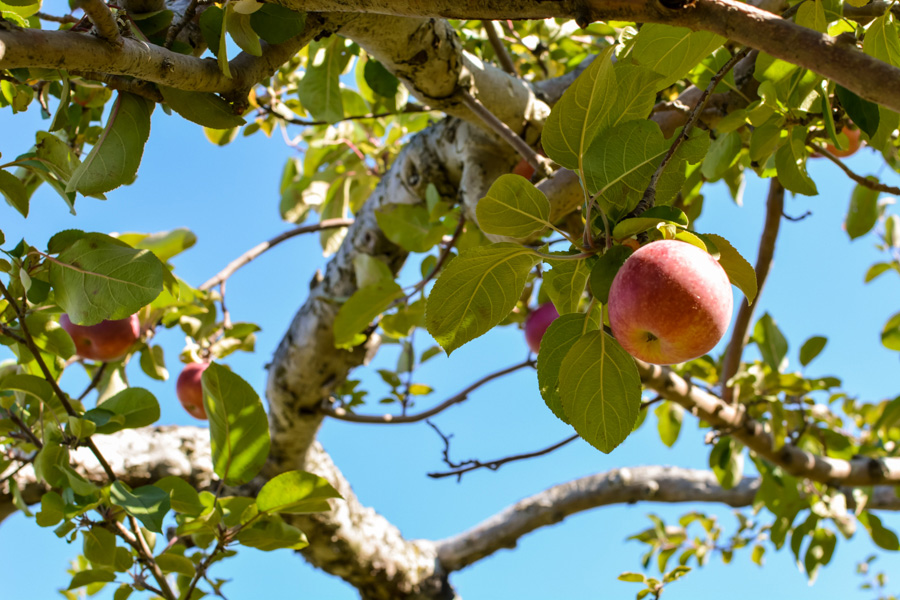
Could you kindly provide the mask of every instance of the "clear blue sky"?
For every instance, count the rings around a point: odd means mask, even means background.
[[[278,217],[278,184],[283,163],[293,152],[277,135],[267,140],[261,133],[219,149],[206,141],[200,128],[157,109],[137,182],[108,194],[108,202],[79,198],[75,217],[52,191],[43,186],[32,199],[32,216],[26,221],[6,205],[0,206],[0,225],[10,246],[22,236],[40,248],[52,233],[62,229],[153,232],[185,226],[197,233],[199,244],[173,261],[180,276],[197,286],[249,247],[288,228]],[[383,427],[327,422],[319,438],[352,483],[362,502],[385,514],[408,538],[440,538],[465,530],[521,498],[570,479],[622,466],[659,463],[704,469],[709,451],[689,414],[681,439],[672,450],[660,445],[653,420],[608,456],[579,441],[550,456],[467,475],[463,480],[430,480],[424,473],[442,469],[440,439],[425,425]],[[756,312],[770,311],[789,339],[792,369],[801,343],[812,334],[830,338],[825,353],[809,367],[810,374],[842,376],[847,393],[873,402],[900,393],[898,354],[882,348],[878,335],[886,319],[900,309],[900,280],[891,273],[864,287],[865,269],[879,259],[872,236],[850,243],[841,227],[852,183],[828,163],[819,160],[810,167],[822,193],[816,198],[788,198],[786,212],[794,216],[810,210],[814,215],[799,223],[784,222],[771,276]],[[514,551],[504,550],[451,577],[465,599],[630,598],[640,587],[615,580],[619,572],[638,569],[644,546],[624,539],[648,526],[647,513],[655,513],[670,521],[693,508],[717,515],[729,533],[737,521],[724,507],[643,504],[594,510],[524,537]],[[225,361],[262,394],[266,379],[264,367],[305,294],[314,271],[324,264],[315,235],[287,242],[243,269],[228,282],[228,303],[233,319],[260,323],[256,354],[234,354]],[[534,373],[521,372],[485,386],[467,401],[434,419],[444,431],[453,434],[453,458],[491,458],[541,448],[569,435],[570,431],[545,408],[538,393]],[[778,588],[780,598],[865,598],[853,569],[874,548],[862,527],[851,543],[840,540],[834,558],[811,589],[787,549],[775,555],[769,547],[764,571],[752,564],[746,551],[726,567],[718,558],[665,590],[668,600],[706,598],[721,590],[732,600],[755,599]],[[51,598],[68,583],[66,563],[80,552],[80,541],[72,547],[18,514],[0,524],[0,576],[7,598]],[[315,599],[356,599],[354,589],[311,568],[287,550],[268,554],[243,548],[238,557],[218,564],[210,575],[233,579],[223,590],[230,599],[285,596]],[[417,380],[435,387],[434,401],[441,400],[482,375],[523,360],[526,350],[521,331],[508,327],[489,334],[454,353],[452,360],[434,360],[418,372]],[[724,235],[753,263],[763,216],[765,183],[749,181],[742,209],[735,206],[721,186],[709,187],[698,229]],[[199,425],[180,408],[173,392],[183,338],[175,329],[158,333],[173,379],[163,384],[145,378],[136,364],[128,367],[132,384],[149,388],[162,404],[162,424]],[[3,163],[30,148],[35,130],[46,125],[35,108],[13,118],[8,109],[0,112],[0,150]],[[374,368],[395,365],[397,351],[386,347],[372,367],[353,373],[376,390],[382,389]],[[880,168],[866,149],[848,163],[864,175]],[[884,554],[875,565],[888,572],[900,572],[898,556]],[[81,389],[80,375],[66,375],[70,389]],[[885,514],[885,524],[900,529],[899,516]],[[419,349],[432,344],[425,332],[416,335]],[[880,175],[896,186],[898,177],[887,170]]]

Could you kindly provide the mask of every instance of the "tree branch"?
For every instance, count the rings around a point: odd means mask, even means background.
[[[216,275],[202,284],[198,289],[204,291],[208,290],[219,284],[223,283],[239,269],[270,249],[282,242],[302,234],[335,228],[348,227],[353,223],[353,219],[340,218],[336,219],[329,219],[310,225],[300,226],[285,232],[255,246],[231,262]]]
[[[468,395],[483,385],[493,380],[526,367],[535,367],[535,361],[527,360],[523,362],[490,374],[473,383],[457,394],[432,408],[414,415],[361,415],[349,412],[342,408],[335,409],[328,405],[323,403],[321,410],[324,415],[346,422],[378,424],[408,424],[422,421],[442,412],[453,405],[463,402],[468,399]]]
[[[759,456],[779,466],[792,475],[835,486],[861,486],[900,483],[900,458],[860,458],[846,460],[817,455],[791,445],[776,446],[776,441],[765,425],[748,416],[744,406],[727,404],[723,400],[688,382],[668,368],[636,361],[643,384],[667,399],[676,402],[716,428],[727,430],[730,435],[739,440]]]
[[[856,173],[851,170],[837,157],[822,146],[818,144],[810,142],[808,145],[814,149],[819,154],[828,159],[839,167],[849,178],[863,186],[876,191],[892,194],[900,195],[900,188],[884,184],[878,181],[871,180]]]
[[[731,338],[724,357],[720,380],[723,401],[731,405],[738,394],[737,388],[726,384],[736,373],[740,364],[742,354],[749,337],[749,330],[756,302],[762,291],[772,264],[776,243],[784,208],[784,189],[777,178],[772,178],[768,192],[766,216],[760,241],[755,269],[757,285],[757,294],[753,304],[742,302],[737,315]]]
[[[77,5],[90,19],[100,36],[102,38],[111,44],[117,49],[122,47],[124,40],[119,31],[116,21],[109,8],[103,0],[78,0]]]
[[[483,26],[494,51],[497,59],[504,71],[514,76],[518,76],[517,70],[513,62],[511,57],[503,43],[498,32],[498,28],[496,22],[492,21],[484,21]]]

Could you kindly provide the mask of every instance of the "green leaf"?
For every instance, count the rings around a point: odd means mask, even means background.
[[[741,290],[747,299],[748,305],[752,303],[758,293],[756,275],[755,270],[725,238],[715,234],[702,234],[700,238],[708,238],[714,243],[719,255],[719,263],[727,275],[730,282]]]
[[[45,164],[62,183],[68,182],[74,172],[81,163],[74,151],[69,145],[54,135],[40,130],[36,135],[35,151],[38,158],[43,160]]]
[[[234,10],[234,3],[228,2],[225,7],[225,12],[224,21],[226,30],[231,36],[236,45],[249,54],[257,57],[262,56],[262,50],[259,37],[253,29],[250,20],[250,15],[239,13]]]
[[[503,174],[491,186],[486,196],[479,201],[476,208],[476,216],[479,226],[484,233],[519,238],[526,238],[550,226],[550,202],[544,194],[523,177],[513,174]]]
[[[533,250],[511,243],[500,243],[484,246],[474,247],[462,252],[443,270],[427,300],[426,309],[426,328],[449,355],[457,348],[487,332],[505,318],[513,309],[524,288],[529,272],[540,260]]]
[[[879,191],[857,184],[853,190],[845,222],[845,230],[852,241],[868,233],[875,225],[878,219],[878,203]],[[877,180],[870,176],[869,180]]]
[[[56,397],[50,384],[41,377],[25,374],[14,374],[3,377],[0,390],[10,390],[24,395],[28,404],[33,404],[33,412],[38,412],[42,406],[48,408],[57,413],[64,411],[61,401]]]
[[[848,116],[859,128],[870,136],[874,136],[878,129],[880,118],[880,114],[878,105],[862,98],[851,91],[839,85],[835,86],[835,94],[840,101]],[[893,35],[896,39],[897,35],[896,29]]]
[[[352,347],[366,340],[362,333],[376,317],[389,308],[393,301],[404,295],[401,287],[394,280],[382,280],[359,289],[342,305],[334,321],[334,339],[336,347]]]
[[[0,169],[0,192],[5,198],[7,203],[14,208],[24,217],[28,217],[29,207],[29,199],[30,195],[21,180],[14,175],[4,170]]]
[[[757,322],[754,328],[753,339],[758,347],[763,359],[773,371],[777,372],[781,370],[782,363],[788,351],[788,345],[786,340],[774,321],[770,315],[766,312]]]
[[[811,2],[805,2],[801,4],[794,21],[799,25],[822,33],[826,33],[828,24],[826,19],[824,7],[820,0],[816,0]]]
[[[305,27],[306,13],[293,11],[285,7],[275,4],[266,3],[258,10],[250,15],[250,25],[258,35],[269,44],[280,44],[302,33]]]
[[[664,138],[658,124],[647,120],[636,120],[627,122],[612,128],[594,140],[584,157],[584,181],[588,191],[592,194],[602,194],[620,182],[639,199],[660,162],[668,151],[670,145]]]
[[[672,447],[677,440],[679,435],[683,419],[683,414],[684,410],[682,406],[673,402],[665,401],[656,408],[654,412],[658,420],[658,431],[662,442],[668,447]]]
[[[764,562],[764,557],[766,549],[763,545],[759,544],[755,544],[753,548],[751,555],[751,561],[759,566],[763,566]]]
[[[204,406],[209,417],[211,446],[215,473],[228,485],[238,485],[250,481],[262,467],[268,455],[270,442],[267,417],[259,397],[250,385],[239,376],[214,362],[203,373],[201,381],[204,395]]]
[[[302,106],[311,114],[314,119],[333,123],[341,120],[344,115],[343,103],[340,85],[340,76],[349,61],[349,57],[344,44],[344,39],[339,36],[332,36],[323,40],[311,42],[308,47],[309,58],[303,79],[299,83],[297,93]]]
[[[82,530],[83,542],[83,555],[90,561],[96,565],[113,566],[115,562],[116,552],[116,536],[110,531],[98,526],[87,529]]]
[[[173,110],[184,118],[190,121],[212,129],[228,129],[245,124],[246,120],[235,114],[230,104],[218,96],[212,93],[184,91],[166,86],[157,85],[165,101]]]
[[[115,481],[110,488],[110,499],[113,504],[122,508],[130,515],[138,519],[148,530],[158,533],[162,533],[163,520],[170,509],[170,501],[168,492],[151,485],[140,487],[132,491],[127,485],[120,481]]]
[[[637,420],[641,401],[641,383],[636,364],[631,356],[610,336],[601,330],[588,333],[576,342],[564,358],[559,377],[559,392],[565,414],[569,417],[569,422],[584,439],[604,453],[609,453],[631,433]]]
[[[251,526],[240,531],[236,537],[237,541],[243,545],[265,551],[271,551],[284,548],[288,548],[296,550],[302,549],[308,545],[307,539],[303,532],[296,528],[283,522],[279,517],[262,517]]]
[[[134,590],[134,588],[128,584],[121,584],[116,590],[114,594],[113,600],[128,600],[128,599]],[[127,566],[125,570],[127,570]]]
[[[66,193],[76,191],[86,196],[101,194],[134,182],[150,130],[150,116],[155,105],[142,97],[123,92],[119,92],[110,112],[105,128],[91,151],[82,163],[73,173],[65,189]]]
[[[740,134],[735,130],[724,135],[720,135],[710,144],[708,153],[703,161],[702,168],[702,173],[705,178],[711,181],[716,181],[722,178],[731,167],[737,160],[742,147],[742,140]]]
[[[205,508],[200,499],[198,492],[189,484],[181,478],[174,476],[169,476],[161,479],[154,484],[156,486],[169,494],[171,507],[175,512],[195,517],[200,515]]]
[[[224,17],[224,10],[218,6],[212,5],[202,12],[199,19],[199,26],[201,34],[209,49],[214,55],[218,57],[222,40]]]
[[[826,345],[827,341],[827,337],[817,336],[813,336],[805,341],[800,350],[800,354],[799,358],[802,366],[806,366],[822,352]]]
[[[148,376],[155,380],[164,381],[168,380],[169,374],[165,366],[164,355],[162,346],[157,345],[153,346],[148,346],[142,349],[140,353],[140,365],[143,372]]]
[[[817,528],[811,537],[810,545],[808,547],[804,559],[804,567],[811,583],[815,580],[819,567],[827,564],[831,560],[836,544],[836,536],[832,531],[822,528]]]
[[[650,69],[624,61],[617,61],[613,68],[615,76],[616,94],[612,106],[602,117],[598,131],[595,136],[604,131],[625,122],[638,119],[642,120],[648,117],[656,100],[656,94],[660,87],[659,82],[663,76]]]
[[[741,480],[743,473],[743,456],[738,443],[729,437],[719,439],[710,454],[709,464],[720,484],[725,489],[731,489]]]
[[[610,289],[614,279],[619,270],[632,253],[632,249],[623,245],[618,245],[612,247],[595,262],[591,270],[590,277],[590,286],[591,294],[600,302],[604,304],[608,303]]]
[[[669,206],[654,206],[637,217],[625,219],[616,224],[613,230],[613,239],[622,240],[643,232],[656,228],[659,223],[670,223],[682,227],[688,227],[689,221],[686,215],[679,209]]]
[[[98,422],[97,433],[104,434],[110,434],[125,429],[144,427],[155,423],[160,417],[160,408],[157,400],[152,393],[143,388],[129,387],[116,394],[103,402],[98,408],[88,411],[85,416],[90,419],[98,412],[103,411],[117,415],[122,418],[109,421],[101,426]]]
[[[374,93],[385,98],[392,99],[396,96],[400,83],[396,76],[386,69],[382,63],[370,57],[363,66],[363,75],[365,81]]]
[[[579,168],[581,157],[591,143],[616,100],[617,86],[611,57],[615,46],[609,46],[598,54],[594,60],[566,91],[554,107],[545,124],[542,135],[542,145],[548,156],[561,165],[574,170]]]
[[[553,268],[543,273],[543,280],[542,291],[546,292],[560,315],[577,311],[590,273],[587,260],[555,260],[547,259],[547,263]]]
[[[166,552],[155,557],[156,564],[166,573],[176,573],[188,577],[193,577],[196,571],[194,564],[188,557],[168,552]]]
[[[900,542],[896,533],[884,527],[880,518],[874,514],[868,511],[864,511],[860,514],[859,519],[870,533],[873,542],[879,547],[886,550],[893,551],[900,550]]]
[[[712,33],[701,31],[694,32],[690,29],[646,22],[641,28],[635,39],[631,55],[639,64],[665,76],[657,85],[659,90],[668,87],[686,75],[703,59],[724,43],[724,39]]]
[[[399,204],[383,211],[376,211],[375,216],[379,227],[392,242],[411,252],[426,252],[436,245],[443,236],[444,230],[440,225],[432,224],[427,209],[422,205]]]
[[[643,583],[646,578],[643,574],[639,573],[631,572],[624,572],[618,576],[618,580],[628,582]]]
[[[887,348],[891,350],[900,351],[900,313],[897,313],[890,318],[885,325],[882,332],[881,337],[882,344]]]
[[[302,471],[296,470],[280,474],[269,481],[262,487],[257,498],[257,505],[260,512],[277,514],[281,513],[298,514],[329,511],[331,508],[327,500],[333,498],[343,498],[327,480],[314,474]]]
[[[806,129],[801,127],[793,127],[790,132],[789,136],[776,152],[775,157],[775,164],[778,175],[780,181],[787,190],[804,195],[813,196],[818,194],[817,187],[806,171],[806,160],[807,156],[805,147]]]
[[[36,515],[36,522],[41,527],[49,527],[54,526],[65,518],[65,503],[60,495],[55,492],[51,491],[44,494],[41,498],[41,509]]]
[[[111,237],[97,233],[88,233],[60,253],[58,257],[50,262],[50,282],[56,294],[56,301],[67,313],[73,322],[80,325],[93,325],[105,319],[120,319],[129,316],[155,299],[163,289],[163,264],[148,250],[137,250]]]
[[[869,283],[886,272],[892,270],[897,270],[897,267],[892,263],[886,263],[877,263],[871,266],[867,271],[864,280],[865,283]]]
[[[116,576],[113,572],[101,569],[92,569],[78,572],[73,577],[67,590],[73,590],[90,584],[102,582],[106,583],[115,581]]]

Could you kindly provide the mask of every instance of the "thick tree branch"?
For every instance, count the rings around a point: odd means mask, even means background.
[[[900,458],[860,458],[846,460],[817,455],[791,445],[776,446],[776,441],[765,425],[748,416],[743,405],[732,405],[702,389],[691,384],[668,368],[636,361],[643,384],[667,399],[676,402],[716,428],[727,430],[730,435],[739,440],[759,456],[779,466],[792,475],[835,486],[862,486],[900,483]]]
[[[124,41],[118,28],[116,21],[106,3],[102,0],[80,0],[76,3],[90,19],[100,36],[116,48],[121,48]]]
[[[853,91],[859,96],[900,112],[900,69],[866,55],[853,46],[842,43],[835,37],[802,27],[777,15],[734,0],[698,0],[681,4],[681,8],[669,9],[656,0],[519,0],[515,2],[504,0],[434,0],[426,3],[403,0],[361,0],[350,5],[342,0],[280,0],[286,6],[303,6],[307,10],[336,11],[356,11],[414,17],[481,19],[506,19],[512,16],[523,19],[570,18],[584,24],[599,20],[633,21],[643,23],[660,23],[713,32],[786,61],[811,70]],[[875,80],[880,85],[870,85]]]
[[[24,67],[38,67],[84,72],[101,71],[108,75],[124,75],[189,91],[214,92],[224,94],[245,94],[254,84],[270,75],[315,37],[334,32],[345,22],[351,19],[352,15],[323,15],[309,14],[304,32],[282,44],[268,45],[263,42],[263,56],[257,57],[243,52],[229,62],[232,78],[224,76],[215,61],[179,54],[155,45],[125,38],[120,49],[104,40],[90,35],[64,31],[45,31],[34,29],[0,30],[0,69]]]
[[[777,178],[772,178],[768,192],[766,216],[759,245],[755,271],[757,286],[757,299],[763,290],[772,262],[784,207],[784,189]],[[737,388],[727,386],[727,382],[737,373],[743,351],[748,341],[750,325],[756,304],[756,298],[753,304],[741,302],[727,350],[723,362],[720,381],[723,401],[730,405],[737,394]]]

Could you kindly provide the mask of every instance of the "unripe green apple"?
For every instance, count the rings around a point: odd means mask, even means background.
[[[541,339],[549,326],[559,315],[557,310],[553,304],[549,302],[542,305],[529,314],[525,322],[525,335],[527,344],[533,352],[538,353],[539,351]]]
[[[126,354],[131,347],[140,336],[140,324],[137,314],[118,320],[105,320],[95,325],[83,326],[74,324],[66,313],[60,316],[60,325],[72,338],[75,344],[77,354],[85,359],[107,362],[119,359]]]
[[[708,253],[693,245],[675,240],[664,240],[648,244],[640,248],[629,257],[614,278],[609,295],[609,321],[614,335],[625,350],[638,359],[655,364],[672,364],[684,362],[703,355],[713,348],[724,335],[730,323],[733,307],[733,298],[730,282],[723,268]]]
[[[191,363],[185,366],[178,378],[176,384],[176,394],[181,404],[188,413],[198,419],[206,420],[208,418],[204,407],[201,377],[203,373],[210,364],[206,362],[200,363]]]

